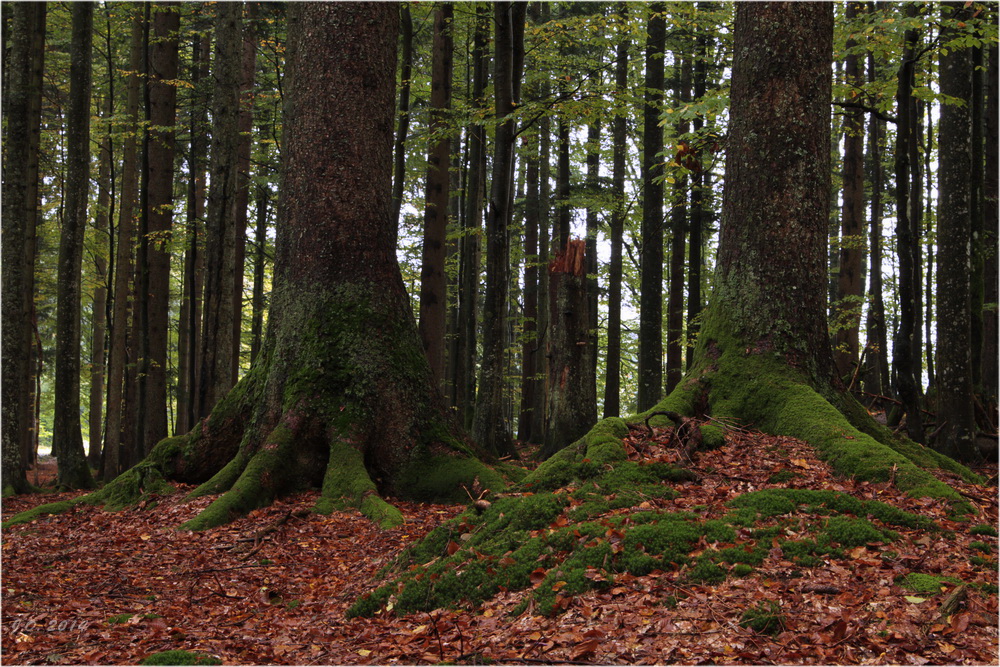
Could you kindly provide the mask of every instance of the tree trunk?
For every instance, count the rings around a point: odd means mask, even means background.
[[[25,475],[32,406],[28,399],[32,373],[30,365],[32,345],[31,327],[33,298],[29,290],[32,280],[33,263],[22,259],[29,232],[28,228],[33,226],[37,187],[31,184],[37,180],[37,157],[32,157],[32,135],[37,118],[31,114],[33,93],[32,76],[34,36],[40,28],[44,32],[45,4],[18,3],[12,8],[10,52],[5,51],[4,73],[5,93],[3,101],[7,124],[4,142],[2,217],[2,253],[6,261],[2,261],[2,355],[3,363],[2,428],[2,461],[3,495],[26,492],[30,488]]]
[[[950,48],[940,56],[941,94],[960,100],[960,104],[945,104],[941,108],[939,145],[948,147],[939,156],[938,260],[940,264],[936,295],[938,307],[937,383],[939,432],[934,448],[954,458],[967,461],[977,460],[980,456],[975,445],[975,422],[971,364],[970,274],[971,270],[970,241],[971,216],[972,136],[970,110],[972,87],[972,64],[970,51],[965,48]],[[947,20],[963,3],[942,3],[942,14]],[[945,35],[954,36],[955,30],[945,30]]]
[[[526,182],[524,253],[525,268],[524,275],[524,319],[521,349],[521,396],[518,423],[518,439],[524,442],[533,442],[537,435],[532,433],[533,409],[537,387],[536,377],[539,357],[537,321],[539,303],[538,280],[538,265],[539,200],[539,179],[538,134],[531,134],[528,139],[526,165]]]
[[[472,428],[476,398],[476,350],[479,278],[481,258],[480,243],[486,170],[485,127],[471,122],[466,130],[469,144],[469,166],[466,188],[465,210],[460,251],[461,256],[459,301],[460,315],[460,327],[455,404],[458,408],[461,423],[467,430]],[[487,5],[477,3],[474,28],[472,58],[472,103],[485,114],[485,89],[488,76],[487,61],[490,18]]]
[[[637,406],[640,411],[651,408],[662,397],[662,351],[663,208],[662,159],[657,155],[663,150],[663,132],[658,122],[664,85],[665,5],[659,2],[649,4],[650,16],[647,29],[646,64],[643,122],[642,188],[643,212],[641,231],[639,357]]]
[[[239,182],[238,169],[239,124],[242,39],[242,2],[217,4],[216,41],[213,63],[213,127],[210,168],[210,182],[206,218],[206,274],[204,287],[200,369],[195,406],[195,419],[206,417],[216,404],[232,387],[235,381],[232,372],[233,335],[235,314],[233,297],[236,281],[236,233],[235,224],[236,194]]]
[[[919,386],[913,372],[913,356],[919,354],[915,336],[916,318],[915,308],[916,300],[915,293],[920,287],[915,281],[916,241],[913,237],[910,220],[909,177],[911,167],[908,147],[914,133],[911,101],[914,72],[914,53],[917,34],[915,30],[907,30],[904,37],[905,43],[903,61],[899,69],[897,95],[897,138],[895,152],[896,228],[899,267],[899,285],[900,319],[893,346],[893,363],[896,380],[896,392],[905,413],[907,434],[916,442],[924,441],[923,423],[920,408]],[[906,12],[911,17],[915,15],[916,5],[907,5]]]
[[[864,112],[860,109],[847,109],[844,122],[843,197],[841,216],[841,237],[837,294],[834,310],[834,346],[835,362],[838,374],[849,382],[860,357],[859,331],[864,287],[863,251],[865,206],[864,173]],[[845,61],[845,83],[853,89],[859,89],[863,83],[859,55],[850,51],[857,45],[854,39],[848,39],[846,47],[848,51]],[[856,18],[859,12],[857,3],[849,2],[846,7],[846,19],[850,21]]]
[[[497,2],[495,6],[495,38],[494,79],[497,125],[490,196],[490,207],[486,225],[487,258],[486,267],[486,283],[483,307],[483,340],[476,409],[473,425],[473,438],[487,451],[496,455],[515,455],[510,428],[505,416],[505,371],[504,356],[507,345],[508,290],[510,279],[509,252],[510,196],[512,180],[514,137],[514,120],[506,117],[513,111],[513,56],[514,46],[511,2]]]
[[[568,119],[560,116],[557,120],[557,161],[555,195],[556,217],[556,233],[553,240],[557,248],[564,249],[570,239],[572,211],[570,203],[571,187],[570,164],[570,128]]]
[[[58,486],[69,489],[88,488],[95,486],[83,447],[80,417],[81,286],[83,239],[86,222],[90,175],[90,119],[93,18],[94,4],[82,1],[72,6],[72,38],[70,54],[70,91],[67,118],[67,168],[66,213],[59,243],[55,395],[53,437],[53,448],[58,456]]]
[[[250,361],[251,367],[261,352],[264,331],[265,292],[264,283],[266,268],[266,254],[270,190],[266,185],[259,184],[257,188],[256,199],[257,208],[256,213],[256,226],[254,240],[254,275],[252,293],[252,318]]]
[[[169,241],[172,234],[173,187],[175,147],[174,128],[176,120],[176,80],[178,76],[178,54],[179,6],[175,3],[161,3],[156,6],[152,22],[153,37],[149,52],[149,117],[151,124],[148,135],[148,176],[146,257],[142,259],[148,273],[148,291],[146,295],[146,328],[141,332],[147,339],[148,356],[145,360],[145,404],[139,455],[144,456],[155,444],[168,435],[167,408],[167,383],[170,263]]]
[[[462,496],[461,484],[472,484],[476,476],[484,487],[499,488],[504,480],[470,455],[471,449],[457,440],[430,372],[395,257],[390,191],[397,8],[388,3],[301,3],[289,7],[288,77],[274,296],[264,351],[258,363],[189,435],[163,440],[143,462],[82,502],[122,504],[145,492],[162,490],[164,478],[203,483],[191,495],[223,493],[184,528],[200,529],[218,525],[306,484],[323,484],[317,512],[352,504],[384,526],[401,524],[402,515],[378,496],[379,491],[420,499]],[[313,104],[321,99],[337,99],[337,105]]]
[[[670,393],[680,380],[683,373],[684,268],[686,255],[688,176],[682,173],[676,177],[670,204],[670,225],[671,229],[667,315],[666,376],[665,392]],[[677,99],[682,103],[690,102],[692,73],[690,57],[685,57],[675,64],[676,88]],[[675,130],[678,137],[688,134],[690,126],[687,120],[678,122]],[[693,160],[688,166],[696,166]],[[687,144],[682,144],[682,151]],[[678,155],[678,161],[683,157]]]
[[[396,222],[397,232],[405,182],[405,168],[406,160],[405,147],[410,118],[410,94],[413,54],[413,24],[408,2],[399,2],[401,34],[401,44],[399,69],[400,73],[399,112],[394,143],[394,175],[392,185],[393,218]]]
[[[970,103],[971,138],[970,223],[971,270],[970,279],[971,316],[970,341],[972,384],[977,394],[981,394],[982,378],[982,365],[985,285],[984,281],[985,259],[988,249],[984,242],[984,157],[985,150],[983,117],[985,101],[984,50],[982,46],[972,47],[972,75]]]
[[[126,367],[128,363],[127,345],[129,334],[133,299],[132,282],[133,274],[134,218],[137,210],[138,184],[137,136],[142,58],[142,18],[137,16],[133,20],[130,48],[130,75],[128,81],[125,113],[127,130],[123,148],[122,183],[119,207],[118,241],[116,248],[113,310],[108,372],[108,404],[102,467],[102,479],[109,482],[121,472],[122,450],[127,440],[125,432],[125,416],[128,409]]]
[[[551,170],[551,122],[549,116],[545,115],[540,119],[539,128],[539,247],[538,266],[547,267],[549,263],[551,243],[552,217],[550,178]],[[534,442],[541,442],[545,432],[547,421],[547,397],[548,385],[547,364],[540,361],[537,367],[531,430]],[[547,295],[549,291],[549,276],[547,270],[539,270],[538,331],[536,349],[544,355],[549,345],[550,318]],[[538,23],[543,24],[548,22],[551,12],[551,5],[547,3],[531,4]],[[550,94],[551,86],[547,78],[542,78],[540,94],[543,99]]]
[[[600,194],[599,180],[601,145],[601,120],[593,120],[588,126],[586,163],[587,165],[585,186],[589,203],[586,210],[586,246],[585,263],[587,302],[587,323],[589,356],[585,358],[590,365],[585,369],[586,381],[593,388],[587,392],[594,394],[596,407],[599,328],[598,314],[599,302],[598,264],[598,253],[599,213],[596,201]]]
[[[616,48],[615,79],[615,97],[619,105],[611,122],[613,151],[612,164],[612,184],[613,208],[610,223],[610,255],[608,289],[608,325],[606,359],[606,372],[603,417],[611,417],[620,415],[621,356],[622,253],[624,224],[627,213],[625,195],[625,169],[627,145],[626,124],[627,107],[624,100],[628,85],[628,53],[630,45],[626,30],[622,29],[620,40]],[[621,28],[627,24],[628,3],[618,2],[616,22]]]
[[[588,370],[594,352],[588,327],[588,302],[586,284],[586,243],[581,240],[570,240],[549,265],[550,285],[551,341],[549,356],[549,377],[553,379],[548,396],[549,406],[549,417],[540,458],[547,458],[584,435],[596,418],[596,387],[590,380]]]
[[[430,104],[431,117],[429,130],[434,137],[428,149],[419,304],[419,330],[426,355],[438,386],[443,390],[446,366],[445,344],[446,330],[447,284],[445,274],[447,226],[449,212],[450,180],[449,166],[451,154],[447,115],[451,105],[451,88],[453,53],[452,21],[453,4],[446,2],[437,4],[434,11],[434,33],[432,55],[432,74]]]
[[[986,253],[984,269],[984,302],[994,304],[998,303],[998,266],[997,235],[1000,224],[998,220],[998,181],[1000,177],[998,166],[998,119],[1000,112],[998,101],[999,76],[998,71],[998,49],[995,41],[989,49],[986,82],[984,191],[984,236],[982,243]],[[994,307],[984,311],[982,367],[982,393],[985,405],[996,429],[997,423],[997,403],[1000,368],[1000,351],[998,347],[1000,336],[998,329],[998,309]],[[991,14],[991,20],[996,21],[996,7]]]

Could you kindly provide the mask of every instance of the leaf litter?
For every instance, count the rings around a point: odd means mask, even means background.
[[[398,616],[389,608],[371,618],[346,619],[345,611],[358,597],[375,587],[399,552],[466,507],[396,501],[407,522],[396,529],[381,531],[357,512],[311,513],[317,492],[294,495],[222,527],[195,533],[175,529],[210,503],[211,497],[182,503],[182,492],[116,514],[87,506],[3,531],[2,650],[6,664],[134,664],[156,652],[178,649],[217,656],[226,664],[643,664],[998,664],[997,538],[998,512],[996,489],[970,484],[944,472],[935,473],[962,493],[978,514],[956,518],[945,501],[905,496],[891,485],[839,478],[801,441],[735,429],[727,431],[725,447],[698,454],[692,466],[672,443],[672,429],[635,430],[624,442],[631,458],[683,463],[696,471],[700,479],[673,484],[680,495],[635,510],[686,511],[717,520],[733,511],[726,503],[743,494],[766,489],[809,489],[841,492],[862,501],[878,501],[933,520],[938,529],[890,527],[869,516],[876,529],[894,531],[895,540],[859,543],[804,562],[784,553],[776,536],[759,565],[741,570],[735,564],[720,583],[693,583],[680,568],[637,576],[620,572],[608,586],[576,595],[557,596],[560,614],[544,615],[531,604],[516,617],[511,614],[533,591],[504,591],[480,605]],[[759,547],[752,536],[781,534],[783,539],[806,539],[816,516],[800,508],[738,528],[736,544],[699,543],[697,551]],[[748,609],[775,609],[775,622],[761,632],[744,620]],[[40,496],[24,496],[3,501],[3,518],[43,502]],[[531,582],[539,586],[547,573],[541,568]]]

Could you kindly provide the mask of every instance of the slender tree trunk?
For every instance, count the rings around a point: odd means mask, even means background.
[[[122,449],[126,442],[125,427],[125,416],[128,407],[126,390],[128,353],[127,349],[133,300],[132,283],[133,272],[134,220],[137,211],[138,183],[137,135],[142,61],[142,18],[137,16],[133,21],[130,48],[130,63],[125,114],[127,130],[123,148],[122,183],[119,207],[118,241],[116,248],[114,293],[108,373],[108,405],[103,452],[102,475],[104,481],[109,481],[121,473]]]
[[[700,328],[700,314],[702,310],[702,275],[704,239],[703,232],[706,222],[706,199],[705,194],[708,189],[710,175],[704,171],[699,160],[698,167],[692,176],[691,197],[690,234],[688,246],[688,292],[687,335],[688,343],[685,367],[690,368],[693,362],[695,348],[693,343]],[[709,51],[712,34],[709,27],[701,27],[696,37],[696,51],[693,76],[694,100],[700,100],[706,94]],[[697,114],[692,121],[693,131],[697,137],[704,128],[704,118]],[[713,7],[713,3],[698,3],[698,12],[709,12]]]
[[[81,286],[83,239],[86,222],[90,174],[90,119],[93,18],[94,4],[80,1],[72,6],[72,38],[70,54],[70,91],[67,118],[67,172],[66,211],[59,247],[57,314],[55,402],[53,433],[53,448],[58,454],[58,486],[70,489],[94,487],[94,483],[83,447],[80,414]]]
[[[549,263],[552,232],[552,209],[550,179],[551,173],[551,119],[546,115],[541,118],[539,125],[539,248],[538,267],[547,267]],[[547,428],[547,397],[549,386],[548,382],[547,363],[539,361],[537,367],[531,430],[533,442],[541,443]],[[539,272],[538,328],[536,354],[547,355],[550,341],[550,316],[547,296],[549,292],[549,275],[547,270],[541,268]],[[549,20],[552,8],[549,3],[531,4],[536,23],[545,25]],[[543,76],[540,87],[540,95],[543,100],[551,93],[551,83]]]
[[[525,263],[524,282],[524,319],[521,350],[522,361],[521,376],[521,397],[518,424],[518,439],[524,442],[533,442],[532,423],[532,410],[535,403],[536,377],[538,362],[538,337],[537,324],[539,299],[538,280],[539,180],[538,134],[530,134],[527,146],[526,171],[527,190],[525,204],[524,259]]]
[[[10,52],[4,51],[4,111],[7,121],[4,143],[2,217],[2,297],[2,419],[2,463],[3,495],[27,492],[29,488],[24,469],[30,460],[28,455],[32,406],[30,401],[33,297],[31,293],[33,262],[25,258],[25,248],[34,220],[37,192],[37,142],[32,146],[32,137],[38,118],[32,114],[33,86],[33,64],[42,56],[33,50],[39,30],[44,35],[45,4],[19,3],[13,6],[10,25],[4,24],[10,31]]]
[[[685,244],[687,229],[687,216],[688,176],[682,173],[674,182],[670,219],[671,230],[667,316],[666,375],[665,393],[669,394],[680,381],[683,373],[684,360],[683,354],[684,284]],[[682,103],[691,101],[691,89],[692,71],[690,57],[685,57],[675,65],[678,98]],[[676,135],[681,136],[688,133],[690,127],[687,121],[677,122]]]
[[[233,304],[233,349],[231,361],[233,383],[239,378],[240,364],[242,352],[242,333],[243,295],[246,249],[246,234],[248,218],[252,139],[257,32],[256,27],[258,2],[245,2],[245,19],[243,25],[242,55],[240,77],[240,107],[238,124],[237,173],[236,199],[234,212],[235,228]]]
[[[607,418],[620,415],[621,335],[622,263],[622,254],[624,223],[627,214],[625,198],[625,166],[627,146],[626,123],[627,106],[624,99],[628,89],[628,55],[630,43],[626,31],[622,28],[620,40],[616,48],[615,79],[615,97],[619,105],[611,122],[612,144],[612,184],[613,208],[610,223],[610,255],[608,289],[608,325],[606,360],[606,370],[603,417]],[[624,28],[628,19],[628,3],[618,2],[616,24]]]
[[[571,237],[571,225],[572,211],[570,205],[571,186],[570,165],[570,127],[567,119],[560,116],[557,120],[557,162],[555,195],[556,217],[556,233],[554,240],[556,247],[560,249],[564,248]]]
[[[834,341],[834,357],[838,374],[849,379],[858,363],[860,355],[859,333],[862,302],[864,291],[864,254],[863,250],[865,209],[864,170],[864,112],[859,109],[848,109],[844,121],[843,194],[842,198],[839,273],[834,313],[835,332]],[[845,83],[854,89],[859,89],[863,82],[859,55],[851,51],[856,45],[855,39],[847,39],[848,54],[845,59]],[[846,8],[846,20],[855,20],[859,12],[858,3],[848,2]]]
[[[413,54],[413,24],[408,2],[399,2],[401,38],[399,72],[400,70],[399,112],[394,143],[394,173],[392,187],[393,219],[398,230],[398,224],[405,182],[405,165],[406,161],[405,146],[410,118],[410,94]]]
[[[89,399],[89,433],[88,464],[92,467],[99,467],[103,440],[103,406],[105,399],[104,384],[106,360],[107,305],[108,295],[108,260],[102,252],[96,252],[94,256],[95,284],[92,311],[91,361]],[[98,200],[95,215],[95,228],[100,237],[110,234],[110,217],[112,213],[112,176],[111,172],[112,150],[111,136],[109,132],[101,140],[99,148]],[[113,100],[109,94],[104,114],[106,120],[113,116]]]
[[[256,360],[260,353],[263,339],[264,327],[265,296],[264,283],[266,268],[266,253],[270,191],[266,185],[258,184],[256,195],[256,226],[254,240],[254,274],[252,294],[252,321],[250,359],[251,367]]]
[[[197,419],[207,416],[213,407],[229,390],[235,382],[232,372],[233,335],[236,246],[235,212],[239,180],[238,171],[240,72],[242,45],[242,2],[217,4],[216,41],[213,63],[213,127],[210,169],[211,174],[206,219],[206,270],[202,325],[200,370],[197,389],[195,413]]]
[[[970,274],[972,268],[969,243],[971,222],[972,138],[970,110],[972,91],[972,53],[966,48],[951,48],[940,56],[941,94],[960,100],[961,104],[942,105],[940,121],[940,145],[948,148],[940,153],[938,231],[938,260],[940,264],[937,296],[938,310],[938,415],[941,428],[934,448],[954,458],[969,461],[980,458],[975,443],[975,423],[971,360]],[[942,16],[950,18],[963,3],[942,3]],[[944,34],[955,34],[950,29]]]
[[[155,444],[168,435],[167,406],[167,383],[170,263],[169,241],[172,232],[173,189],[176,110],[176,80],[178,76],[178,54],[179,6],[175,3],[161,3],[156,6],[152,21],[153,38],[149,51],[149,117],[151,125],[148,135],[147,219],[146,257],[142,260],[148,273],[148,291],[145,295],[147,327],[141,332],[147,339],[148,355],[145,359],[145,418],[142,422],[142,438],[138,445],[139,455],[144,456]]]
[[[485,145],[486,135],[482,125],[471,122],[467,128],[469,147],[469,167],[466,186],[464,225],[460,248],[461,256],[459,306],[460,329],[456,391],[456,404],[464,427],[471,430],[476,400],[476,354],[478,298],[480,267],[480,241],[485,185],[486,155]],[[490,18],[487,5],[480,3],[476,7],[472,56],[472,103],[485,113],[484,93],[488,76],[487,63]]]
[[[483,307],[483,357],[480,369],[473,433],[474,439],[487,451],[496,455],[516,455],[511,438],[510,426],[504,416],[505,373],[504,356],[507,345],[508,292],[510,271],[509,256],[510,193],[512,182],[514,132],[513,119],[505,118],[513,111],[514,29],[512,22],[513,7],[511,2],[497,2],[495,6],[495,38],[494,79],[497,125],[489,210],[486,228],[487,253],[485,293]]]
[[[899,69],[897,95],[897,138],[895,154],[896,220],[897,251],[899,259],[899,282],[900,320],[893,347],[893,362],[896,380],[896,391],[905,413],[907,433],[914,442],[924,442],[924,432],[920,406],[919,386],[913,372],[913,354],[919,355],[919,348],[915,347],[916,305],[915,291],[919,289],[919,283],[915,282],[915,243],[910,222],[909,179],[911,167],[908,147],[913,133],[912,106],[911,102],[914,71],[914,56],[917,34],[915,30],[907,30],[904,36],[905,44],[902,64]],[[915,16],[915,5],[907,5],[906,11],[909,17]]]
[[[434,35],[432,55],[431,110],[430,131],[434,137],[428,151],[419,304],[419,330],[426,355],[439,388],[443,389],[446,367],[445,343],[447,306],[447,283],[445,275],[447,226],[449,211],[451,142],[448,133],[447,115],[451,105],[451,87],[453,55],[453,41],[451,25],[453,14],[453,4],[447,2],[436,4],[434,14]]]
[[[640,412],[650,408],[661,398],[663,357],[662,334],[663,226],[663,186],[660,180],[663,173],[662,159],[657,155],[663,150],[663,132],[659,125],[659,117],[664,84],[665,16],[666,7],[661,1],[649,4],[650,16],[647,29],[645,86],[643,120],[642,190],[643,212],[641,233],[639,362],[637,407]]]
[[[972,75],[970,104],[972,160],[970,187],[970,222],[971,272],[970,276],[971,318],[971,334],[970,343],[972,384],[977,394],[981,394],[982,376],[983,328],[985,285],[984,281],[985,259],[987,248],[984,244],[984,203],[983,199],[984,183],[984,127],[983,116],[985,100],[984,51],[982,46],[972,47]]]
[[[594,395],[596,407],[599,327],[598,316],[599,291],[598,274],[598,254],[599,212],[595,200],[599,195],[599,183],[601,140],[601,120],[594,120],[588,126],[586,165],[586,188],[590,202],[586,211],[586,248],[585,261],[587,304],[587,344],[589,352],[585,358],[591,365],[585,369],[587,383],[593,387],[586,392]]]

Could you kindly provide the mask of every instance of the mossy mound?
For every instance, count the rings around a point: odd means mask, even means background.
[[[138,664],[145,665],[219,665],[223,664],[221,660],[212,656],[190,652],[182,650],[169,650],[149,655]]]

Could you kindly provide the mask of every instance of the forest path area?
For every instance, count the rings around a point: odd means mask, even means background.
[[[641,576],[622,574],[603,588],[561,599],[562,614],[542,617],[531,604],[520,616],[508,616],[532,590],[504,592],[476,609],[440,610],[397,617],[392,612],[346,620],[345,609],[379,582],[375,574],[404,548],[465,507],[397,502],[408,522],[385,532],[356,512],[311,513],[317,492],[294,495],[220,528],[194,533],[175,529],[213,500],[209,497],[183,504],[180,493],[117,514],[86,506],[3,531],[2,651],[6,664],[134,664],[155,653],[176,648],[216,657],[226,664],[353,664],[436,663],[577,664],[728,663],[751,664],[997,664],[997,491],[942,474],[977,510],[977,516],[956,521],[946,502],[903,495],[888,482],[876,484],[836,478],[807,444],[734,429],[721,449],[697,454],[692,467],[701,479],[675,484],[676,499],[651,498],[644,506],[609,511],[693,512],[708,521],[728,516],[727,502],[745,493],[767,489],[825,490],[887,504],[935,521],[937,531],[892,526],[892,540],[865,541],[820,552],[791,553],[789,539],[805,544],[834,514],[798,509],[739,528],[734,544],[700,543],[692,556],[714,549],[747,554],[746,563],[720,562],[727,575],[722,581],[691,583],[685,567]],[[640,426],[624,441],[632,459],[672,460],[684,455],[671,444],[670,428],[648,437]],[[4,518],[54,497],[33,495],[3,501]],[[890,528],[868,517],[887,536]]]

